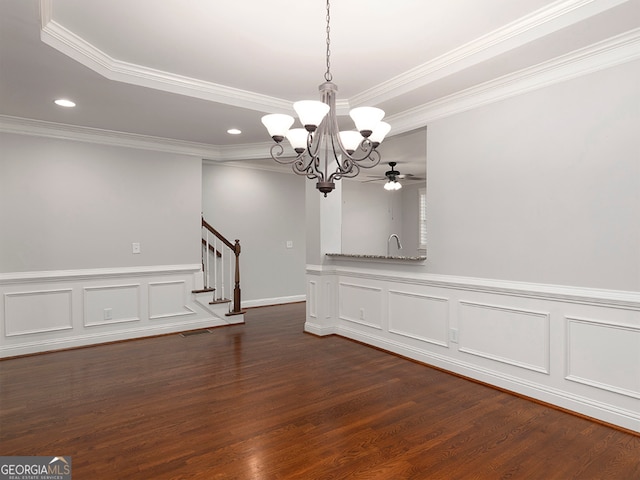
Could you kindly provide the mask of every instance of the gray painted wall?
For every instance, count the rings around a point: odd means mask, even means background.
[[[414,255],[424,255],[424,250],[418,251],[419,241],[419,192],[420,188],[424,188],[426,184],[417,184],[407,184],[401,189],[402,193],[402,234],[401,239],[403,246],[403,255],[411,256]]]
[[[200,178],[201,160],[192,157],[22,135],[0,134],[1,155],[0,162],[0,272],[18,272],[165,265],[199,264],[201,259],[199,250],[201,186]],[[132,242],[141,243],[141,254],[132,254]]]
[[[356,180],[347,180],[343,182],[342,197],[343,206],[342,219],[342,253],[353,254],[387,255],[387,245],[389,236],[394,233],[399,235],[403,249],[399,252],[394,243],[391,244],[390,255],[418,256],[418,190],[425,184],[411,184],[407,181],[401,190],[389,192],[383,189],[383,182],[362,183]]]
[[[640,287],[640,117],[639,106],[640,62],[635,61],[430,123],[429,128],[427,173],[428,257],[425,272],[553,284],[638,291]],[[243,299],[254,300],[304,294],[305,236],[305,179],[293,175],[206,164],[192,157],[2,133],[0,163],[0,272],[14,272],[150,265],[190,264],[199,263],[200,211],[230,239],[241,238],[243,247]],[[131,242],[142,243],[142,255],[131,255]],[[343,231],[343,250],[350,248]],[[294,249],[286,249],[286,240],[293,241]],[[346,210],[343,221],[353,222]]]
[[[290,173],[279,173],[205,162],[202,168],[203,196],[203,210],[206,220],[231,241],[241,240],[241,281],[243,302],[286,297],[305,294],[305,179]],[[286,248],[286,241],[293,241],[293,248]]]
[[[427,198],[429,272],[436,273],[543,283],[638,291],[640,286],[640,62],[635,61],[440,120],[429,124]]]
[[[343,186],[342,253],[358,254],[387,255],[387,240],[390,234],[395,233],[402,237],[402,190],[390,192],[383,190],[383,182],[362,183],[356,180],[345,180]],[[394,249],[391,254],[397,254]]]
[[[392,233],[399,234],[403,247],[402,251],[392,248],[389,253],[410,256],[418,255],[418,188],[424,187],[425,183],[412,180],[401,180],[403,187],[400,191],[384,191],[384,180],[370,181],[377,176],[363,169],[358,178],[343,180],[342,254],[359,254],[386,255],[388,238]],[[388,162],[395,161],[399,164],[395,167],[402,173],[412,172],[419,177],[423,177],[426,170],[427,128],[423,128],[386,139],[379,148],[382,155],[383,172],[389,169]]]

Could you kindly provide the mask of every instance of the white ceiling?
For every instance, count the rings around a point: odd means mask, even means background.
[[[32,131],[116,143],[192,153],[217,161],[246,159],[255,164],[270,165],[276,163],[266,159],[269,138],[259,119],[264,113],[292,112],[291,103],[302,98],[318,99],[317,86],[325,80],[325,0],[246,0],[242,1],[182,0],[0,0],[0,131]],[[394,136],[423,127],[432,119],[513,94],[525,80],[537,79],[572,62],[581,62],[624,44],[639,50],[640,0],[334,0],[331,6],[331,72],[339,90],[339,112],[364,104],[384,108]],[[79,105],[73,109],[58,108],[51,102],[59,97],[69,97]],[[243,130],[240,136],[225,133],[231,126]]]

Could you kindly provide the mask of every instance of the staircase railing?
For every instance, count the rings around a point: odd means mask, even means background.
[[[205,291],[213,291],[213,303],[231,302],[233,309],[227,314],[232,315],[244,313],[241,308],[240,269],[239,258],[241,251],[240,243],[237,238],[233,244],[202,218],[202,262]],[[233,284],[233,302],[225,297],[225,289],[231,290]],[[228,287],[224,282],[229,279]]]

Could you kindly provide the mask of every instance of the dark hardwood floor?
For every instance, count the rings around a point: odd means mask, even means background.
[[[0,455],[71,455],[74,479],[230,479],[255,480],[288,479],[640,479],[640,437],[599,424],[337,337],[319,338],[303,333],[304,303],[248,310],[245,325],[213,329],[210,333],[188,336],[173,335],[0,361]]]

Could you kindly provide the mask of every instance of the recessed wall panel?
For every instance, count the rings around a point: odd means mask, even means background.
[[[442,298],[399,291],[389,291],[389,331],[396,334],[447,347],[447,339],[449,320],[449,304],[447,298]]]
[[[90,326],[107,325],[111,324],[138,321],[140,320],[140,284],[129,284],[127,285],[112,285],[92,287],[85,287],[83,299],[84,307],[84,326]]]
[[[307,285],[307,296],[309,316],[313,318],[317,318],[317,283],[314,281],[309,281]]]
[[[341,319],[355,323],[378,329],[382,329],[382,291],[380,288],[364,285],[340,282],[339,287],[339,314]]]
[[[459,350],[471,354],[542,373],[549,373],[549,326],[550,321],[549,313],[473,302],[461,301],[459,307]]]
[[[185,282],[181,280],[179,281],[159,282],[149,283],[149,319],[156,319],[182,316],[192,314],[194,311],[186,307],[186,299]]]
[[[5,327],[5,333],[6,337],[69,329],[73,329],[72,316],[72,289],[60,289],[58,290],[43,290],[6,293],[4,300],[5,309],[4,313]]]
[[[640,399],[640,328],[636,327],[573,317],[566,317],[567,327],[567,380],[573,381],[606,390]]]
[[[334,288],[332,282],[325,282],[324,295],[325,293],[325,320],[331,319],[333,317],[334,307]]]

